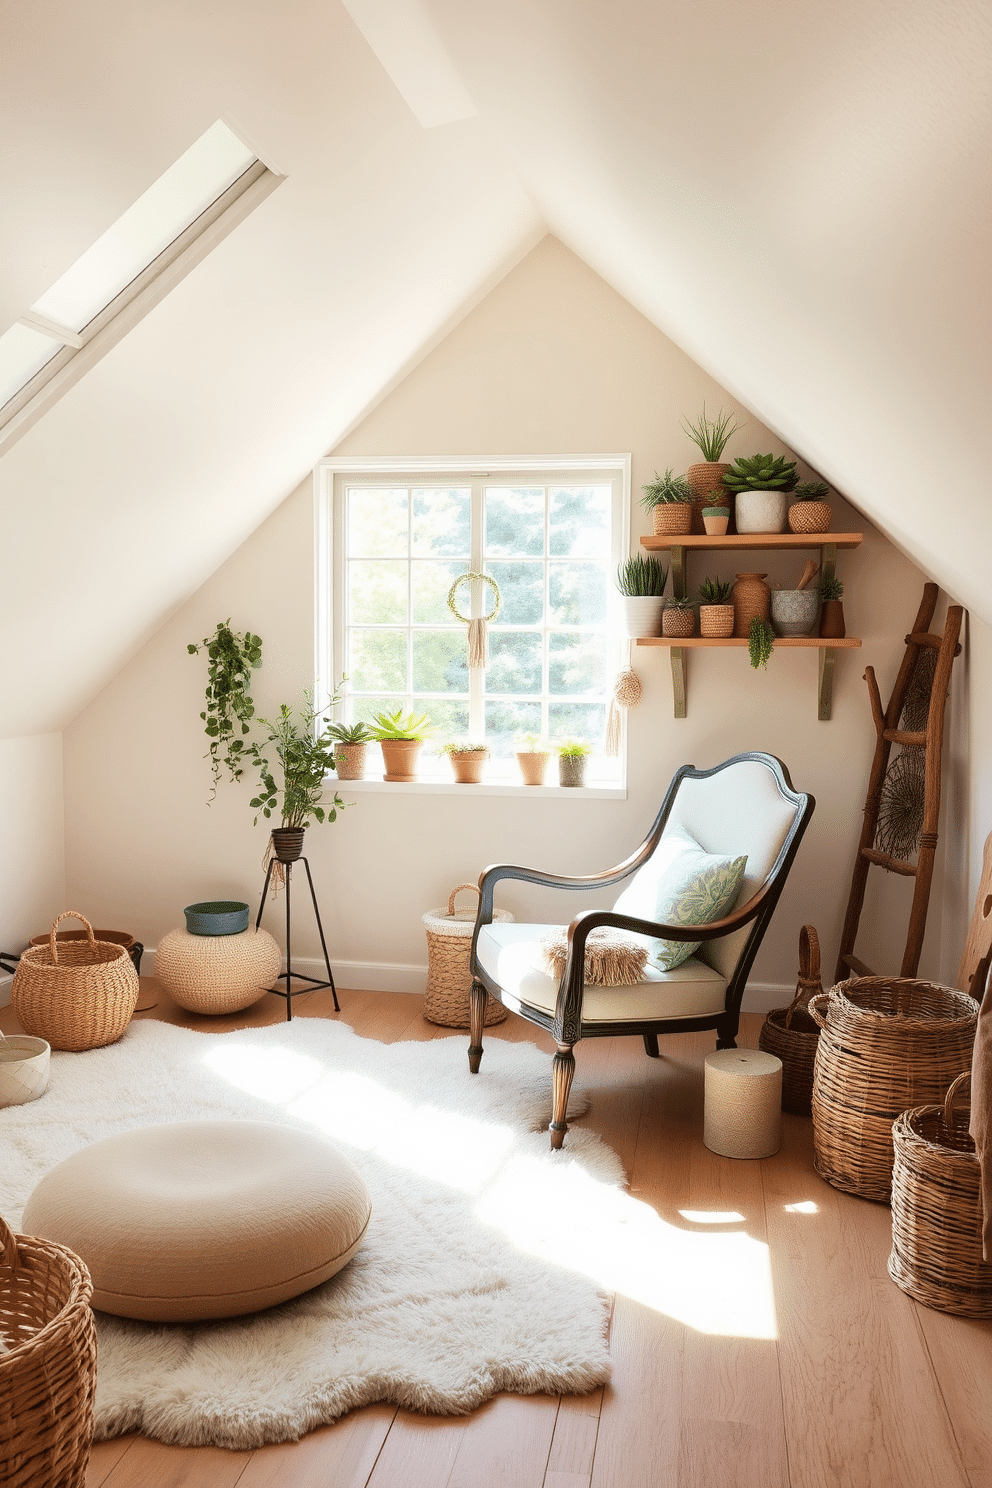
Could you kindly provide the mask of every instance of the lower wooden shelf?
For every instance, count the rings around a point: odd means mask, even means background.
[[[664,637],[641,637],[636,639],[637,646],[650,647],[669,647],[671,656],[674,714],[676,718],[686,718],[686,652],[690,649],[713,648],[745,648],[750,644],[747,638],[733,637],[716,639],[695,636],[686,638]],[[834,661],[836,650],[861,648],[862,642],[858,637],[829,638],[806,636],[802,637],[775,637],[774,649],[787,648],[817,649],[818,653],[818,719],[825,722],[831,718]]]

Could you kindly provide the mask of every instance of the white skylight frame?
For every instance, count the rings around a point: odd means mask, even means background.
[[[206,131],[10,328],[20,345],[22,367],[35,366],[31,376],[14,392],[0,380],[0,397],[7,392],[7,401],[0,406],[0,454],[18,438],[240,222],[284,178],[226,117]],[[67,325],[44,311],[70,309],[64,290],[79,280],[82,265],[102,257],[103,267],[113,267],[114,238],[154,197],[165,198],[190,158],[221,131],[230,136],[229,169],[219,171],[219,180],[227,183],[213,199],[192,198],[178,216],[180,228],[142,268],[135,264],[115,281],[103,275],[111,297],[102,304],[76,296],[77,325]],[[41,336],[51,339],[55,353],[37,366],[44,351]],[[241,161],[246,167],[233,174]]]

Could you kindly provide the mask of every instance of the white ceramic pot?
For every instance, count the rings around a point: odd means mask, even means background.
[[[765,490],[737,492],[735,502],[737,533],[779,533],[785,531],[789,501],[789,496],[781,491]]]
[[[665,602],[663,596],[623,596],[626,632],[629,638],[660,636]]]

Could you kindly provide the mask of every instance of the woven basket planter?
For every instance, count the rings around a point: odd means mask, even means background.
[[[966,993],[926,981],[903,978],[865,977],[849,979],[810,1001],[809,1011],[821,1030],[816,1057],[812,1102],[815,1169],[832,1186],[884,1204],[891,1196],[893,1156],[892,1123],[910,1107],[937,1102],[962,1069],[970,1066],[979,1005]]]
[[[768,1013],[759,1034],[759,1049],[777,1056],[782,1062],[782,1109],[800,1115],[811,1115],[814,1070],[820,1030],[807,1010],[810,998],[822,994],[819,941],[815,927],[807,925],[801,928],[799,946],[799,971],[795,996],[788,1008],[774,1009]]]
[[[702,604],[699,611],[700,635],[705,638],[728,638],[733,636],[735,612],[732,604],[716,605]]]
[[[662,503],[654,506],[652,516],[654,534],[664,536],[688,535],[691,531],[694,507],[691,503],[677,502],[673,503]]]
[[[0,1218],[0,1334],[6,1338],[6,1352],[0,1352],[0,1484],[12,1488],[84,1488],[92,1438],[97,1356],[95,1327],[91,1305],[92,1288],[88,1272],[78,1257],[64,1247],[36,1237],[14,1235]]]
[[[982,1259],[982,1210],[979,1161],[969,1131],[970,1105],[954,1103],[959,1089],[969,1076],[966,1071],[953,1082],[942,1105],[921,1106],[904,1112],[893,1125],[894,1159],[892,1198],[893,1246],[888,1263],[889,1276],[901,1289],[928,1307],[970,1318],[992,1318],[992,1266]]]
[[[364,779],[368,742],[352,743],[337,742],[334,746],[334,758],[336,773],[339,780],[357,780]]]
[[[446,1027],[468,1028],[470,1023],[470,993],[472,978],[470,967],[471,945],[477,910],[455,911],[455,898],[464,888],[479,894],[476,885],[467,883],[456,887],[450,895],[447,906],[430,911],[421,917],[427,934],[428,956],[428,973],[423,1016],[430,1022]],[[491,997],[487,999],[485,1026],[491,1026],[505,1022],[508,1009]],[[507,912],[496,910],[493,921],[510,921],[514,917]]]
[[[691,533],[701,534],[706,531],[701,512],[705,506],[726,505],[733,511],[733,496],[723,484],[723,475],[733,467],[729,462],[695,462],[687,468],[687,477],[692,497],[692,512]]]
[[[13,1006],[25,1032],[48,1042],[53,1049],[78,1052],[110,1044],[121,1037],[138,1003],[139,978],[125,945],[96,940],[90,923],[75,911],[66,911],[52,925],[48,945],[30,947],[22,955],[15,974],[11,994]],[[87,938],[79,941],[56,941],[58,923],[67,916],[79,919],[86,928]]]
[[[832,516],[832,509],[826,501],[811,501],[793,502],[788,509],[787,519],[789,530],[796,534],[829,532]]]
[[[756,617],[768,621],[770,612],[771,590],[765,581],[765,573],[738,573],[731,594],[735,614],[734,633],[735,637],[748,639],[750,632],[751,621]]]
[[[666,606],[662,616],[662,636],[673,638],[687,638],[695,635],[696,623],[695,610],[691,607],[677,608]]]

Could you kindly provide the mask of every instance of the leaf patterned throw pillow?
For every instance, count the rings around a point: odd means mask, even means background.
[[[676,826],[666,830],[655,852],[614,905],[616,911],[673,925],[690,926],[705,924],[720,918],[732,908],[739,892],[747,860],[746,854],[735,858],[707,853],[684,828]],[[650,942],[649,963],[662,971],[672,971],[698,950],[701,943],[656,939]]]

